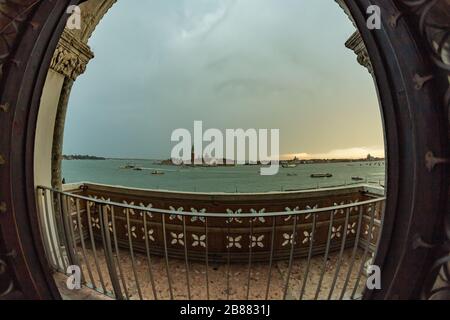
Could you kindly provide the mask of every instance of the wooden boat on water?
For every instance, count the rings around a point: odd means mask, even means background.
[[[325,173],[323,174],[311,174],[311,176],[309,177],[314,178],[329,178],[334,176],[330,173]]]
[[[135,169],[136,167],[136,165],[132,163],[128,163],[125,165],[120,167],[120,169]]]
[[[366,180],[364,178],[360,177],[352,177],[352,180],[355,181],[361,181]]]
[[[155,175],[164,175],[165,173],[166,172],[155,170],[150,174]]]

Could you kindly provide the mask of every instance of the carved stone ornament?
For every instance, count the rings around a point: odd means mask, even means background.
[[[357,56],[357,60],[359,64],[360,64],[369,70],[370,73],[373,74],[373,69],[371,61],[366,47],[363,41],[361,34],[357,31],[347,40],[345,46],[353,51],[354,51]]]
[[[80,75],[85,72],[87,64],[94,56],[94,55],[88,46],[75,38],[71,33],[72,32],[66,30],[63,34],[51,61],[50,68],[55,71],[73,80],[75,80]]]

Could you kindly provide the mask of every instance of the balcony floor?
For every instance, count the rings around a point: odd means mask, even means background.
[[[228,264],[214,264],[210,263],[208,268],[209,298],[217,300],[228,300],[247,299],[248,264],[231,264],[228,272]],[[186,273],[186,265],[184,260],[169,259],[169,269],[174,300],[188,300]],[[254,300],[264,300],[268,281],[269,263],[253,263],[251,269],[249,299]],[[206,287],[206,268],[204,262],[189,262],[191,300],[203,300],[208,298]],[[157,297],[160,300],[170,298],[165,259],[161,257],[152,256],[152,269]],[[288,261],[274,262],[272,272],[270,290],[268,298],[272,300],[282,299],[288,268]],[[154,300],[146,256],[135,253],[135,266],[143,299]],[[299,299],[300,292],[307,263],[307,259],[295,259],[293,265],[286,299]],[[324,257],[320,255],[312,258],[308,279],[303,300],[314,299],[322,271]],[[120,260],[130,299],[140,299],[133,271],[132,260],[128,251],[122,250],[120,254]],[[339,257],[339,253],[332,253],[329,258],[320,291],[319,299],[327,299],[332,285]],[[352,249],[344,251],[343,259],[332,298],[339,299],[351,262]],[[352,291],[362,262],[363,250],[358,250],[349,283],[344,298],[348,298]],[[102,251],[97,250],[97,257],[105,285],[108,291],[113,291],[104,256]],[[94,259],[93,251],[88,249],[87,256],[96,286],[101,287]],[[363,274],[360,281],[357,297],[364,287],[366,278]],[[86,266],[81,262],[86,278],[89,279]],[[227,277],[229,273],[229,292],[227,292]],[[80,258],[83,252],[79,252]]]

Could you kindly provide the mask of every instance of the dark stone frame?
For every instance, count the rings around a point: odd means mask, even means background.
[[[438,257],[448,253],[444,225],[448,210],[449,173],[447,165],[449,156],[448,139],[448,105],[443,101],[448,85],[447,73],[435,65],[428,41],[420,27],[422,15],[413,13],[405,0],[345,0],[369,51],[377,81],[383,116],[388,156],[388,196],[383,231],[375,264],[382,268],[382,290],[365,293],[364,299],[401,299],[420,298],[423,290],[428,291],[437,272],[432,266]],[[64,27],[66,6],[83,2],[76,0],[6,0],[1,9],[8,9],[8,15],[0,14],[0,56],[2,67],[2,78],[0,84],[0,210],[0,260],[6,262],[7,268],[0,269],[0,298],[56,299],[60,298],[46,262],[38,227],[33,176],[34,137],[40,98],[51,58]],[[371,31],[366,28],[366,8],[374,3],[382,8],[383,29]],[[422,0],[422,4],[437,2]],[[442,10],[448,8],[443,0]]]

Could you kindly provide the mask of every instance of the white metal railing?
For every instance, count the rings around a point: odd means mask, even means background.
[[[375,250],[375,225],[381,233],[381,219],[385,198],[381,197],[370,200],[330,207],[291,211],[254,213],[193,212],[144,207],[99,199],[38,186],[37,193],[41,232],[50,266],[57,271],[65,273],[69,265],[80,265],[84,285],[118,299],[205,299],[215,298],[232,299],[237,297],[232,291],[238,286],[231,284],[238,273],[239,287],[245,286],[238,299],[255,298],[250,288],[256,283],[252,277],[254,268],[267,275],[264,281],[258,281],[256,291],[265,293],[260,299],[355,299],[362,291],[365,264]],[[268,248],[261,263],[259,236],[256,232],[258,219],[271,220],[270,224],[263,228]],[[217,263],[214,249],[220,232],[222,241],[230,242],[222,251],[224,259]],[[210,283],[215,269],[220,269],[222,276],[218,279],[223,282],[217,286],[217,279]],[[240,255],[237,260],[233,251],[239,245],[246,258],[245,265]],[[187,240],[193,229],[199,234],[189,248]],[[121,238],[118,223],[124,221],[127,237]],[[231,226],[234,220],[242,221],[246,228]],[[201,227],[187,225],[187,221],[202,221]],[[157,249],[155,243],[156,233],[160,234],[161,243]],[[304,250],[304,259],[296,259],[299,249]],[[174,243],[182,248],[174,253],[171,247]],[[141,226],[141,234],[137,235],[138,230],[133,228],[133,224]],[[334,260],[333,270],[329,270],[331,256]],[[245,246],[236,240],[243,241],[248,236],[248,242]],[[280,238],[286,244],[282,247],[277,242]],[[301,241],[301,226],[306,239]],[[319,237],[323,237],[323,245],[318,245]],[[173,269],[173,263],[184,268]],[[200,283],[198,274],[205,275]],[[180,278],[186,282],[180,288]],[[308,216],[308,224],[301,223]],[[224,293],[219,298],[217,291]],[[178,225],[171,224],[174,219]],[[337,229],[337,220],[341,227]],[[338,219],[336,213],[342,214]],[[300,264],[302,271],[297,270]]]

